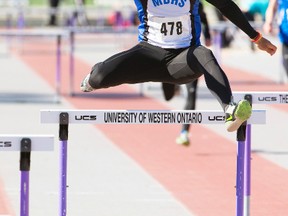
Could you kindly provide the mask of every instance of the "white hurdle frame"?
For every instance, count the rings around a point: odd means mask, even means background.
[[[20,216],[29,216],[29,179],[30,165],[31,151],[54,151],[54,135],[14,135],[0,135],[0,151],[20,151],[20,163],[21,181],[20,186],[21,190],[20,195]]]
[[[243,205],[243,213],[239,214],[242,216],[250,216],[250,207],[251,185],[251,129],[252,125],[248,122],[246,126],[246,133],[245,137],[246,139],[246,143],[243,143],[244,145],[242,150],[244,155],[244,181],[243,190],[240,192],[243,193],[243,201],[239,201],[239,205]],[[243,92],[239,91],[233,92],[234,101],[237,102],[242,99],[246,99],[252,104],[250,105],[257,104],[288,104],[288,92],[260,91]]]
[[[210,111],[204,110],[146,110],[41,110],[40,115],[41,123],[55,123],[59,124],[60,156],[60,201],[59,216],[66,216],[67,210],[67,161],[68,127],[70,123],[83,124],[160,124],[224,124],[225,120],[225,114],[221,111],[214,110]],[[253,110],[252,115],[248,121],[249,124],[266,124],[266,110]],[[243,185],[244,165],[243,160],[239,160],[244,156],[237,156],[237,181],[236,190],[238,191],[243,189]],[[243,205],[237,205],[237,216],[243,216],[238,213],[243,211]],[[238,146],[243,146],[243,140],[240,140]],[[242,196],[236,200],[243,200]],[[239,194],[243,196],[243,193]]]

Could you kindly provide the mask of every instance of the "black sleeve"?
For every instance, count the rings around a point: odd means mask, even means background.
[[[203,7],[203,5],[200,1],[199,6],[199,13],[201,21],[201,22],[203,25],[203,32],[205,39],[211,39],[209,24],[207,18],[206,14]]]
[[[258,34],[256,30],[250,25],[247,19],[242,12],[238,6],[231,0],[206,0],[214,6],[228,19],[239,28],[248,35],[251,39],[255,38]]]

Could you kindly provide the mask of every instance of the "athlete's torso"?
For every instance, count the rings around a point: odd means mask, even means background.
[[[199,0],[134,0],[137,7],[138,12],[140,21],[139,30],[139,41],[146,41],[151,44],[157,46],[164,48],[173,48],[173,49],[189,47],[190,45],[200,44],[201,25],[199,16],[198,11]]]
[[[278,8],[279,20],[278,18],[279,26],[280,29],[279,34],[280,40],[286,44],[288,44],[288,0],[278,0]]]

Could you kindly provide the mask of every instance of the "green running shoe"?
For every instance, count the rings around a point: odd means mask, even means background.
[[[238,104],[234,103],[234,102],[228,105],[225,112],[226,116],[225,117],[225,124],[227,128],[227,131],[230,132],[236,131],[247,119],[249,119],[252,113],[252,108],[250,104],[247,100],[240,100]]]

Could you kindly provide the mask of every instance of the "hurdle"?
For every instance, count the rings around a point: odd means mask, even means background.
[[[192,111],[184,110],[40,110],[40,119],[41,123],[57,123],[59,126],[60,156],[60,165],[61,163],[60,172],[60,201],[59,216],[66,216],[67,211],[66,207],[67,199],[67,184],[66,186],[67,178],[67,159],[68,137],[68,128],[70,123],[75,124],[224,124],[225,118],[223,111],[213,110],[209,111],[205,110],[190,110]],[[266,124],[266,110],[253,110],[252,115],[248,121],[251,124]],[[236,170],[241,174],[237,174],[237,187],[243,188],[243,186],[239,183],[243,181],[243,172],[238,169]],[[243,164],[240,166],[237,159],[237,169],[239,166],[243,170]],[[243,216],[238,214],[239,212],[237,209],[237,216]],[[241,143],[239,140],[239,146]]]
[[[31,151],[53,151],[54,147],[54,135],[0,135],[0,151],[20,151],[20,170],[21,174],[20,189],[20,216],[29,216],[29,179]]]
[[[54,99],[55,103],[60,103],[61,93],[61,64],[62,64],[61,60],[62,50],[61,46],[63,38],[68,38],[69,34],[66,30],[58,29],[46,29],[42,28],[28,29],[24,29],[18,28],[20,29],[6,29],[0,30],[0,36],[3,37],[9,37],[9,38],[13,37],[17,38],[18,36],[19,38],[26,37],[37,37],[41,38],[50,37],[56,39],[56,51],[55,56],[56,60],[55,77],[55,88],[56,90]]]
[[[252,125],[248,122],[248,124],[239,129],[242,130],[237,132],[237,138],[243,141],[242,149],[237,150],[241,152],[241,159],[244,159],[241,162],[243,165],[244,178],[243,183],[243,190],[238,192],[243,194],[243,200],[239,200],[238,205],[242,207],[237,209],[242,212],[238,215],[250,216],[250,207],[251,185],[251,129]],[[261,92],[257,91],[245,92],[239,92],[235,91],[237,92],[233,92],[233,97],[236,102],[242,99],[246,99],[252,104],[250,105],[257,104],[288,104],[288,92],[271,92],[265,91]],[[246,134],[244,134],[245,132],[246,130]],[[242,211],[243,208],[243,213]]]

